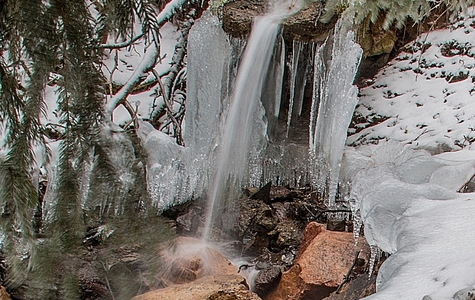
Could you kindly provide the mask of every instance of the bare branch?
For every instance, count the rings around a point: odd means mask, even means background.
[[[174,116],[172,105],[169,102],[166,90],[164,85],[157,71],[153,69],[152,71],[157,80],[159,84],[160,89],[164,102],[166,108],[166,112],[168,116],[172,121],[174,125],[175,134],[177,141],[178,145],[183,145],[183,142],[181,136],[181,126]]]
[[[140,33],[140,34],[134,37],[130,40],[126,42],[115,44],[102,44],[98,46],[98,48],[111,49],[118,49],[127,47],[131,45],[140,39],[144,36],[144,33]]]
[[[163,83],[165,87],[166,95],[168,98],[173,93],[172,86],[183,64],[183,60],[186,54],[186,46],[188,33],[194,21],[193,19],[194,11],[189,13],[189,18],[183,25],[182,30],[180,38],[175,47],[174,53],[170,65],[171,65],[170,70],[167,76],[163,79]],[[155,107],[151,114],[151,118],[152,122],[156,121],[160,115],[161,109],[160,107]]]

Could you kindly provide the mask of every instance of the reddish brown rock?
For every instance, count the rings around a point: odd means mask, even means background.
[[[11,300],[10,296],[7,292],[5,288],[2,286],[0,286],[0,300]]]
[[[238,268],[231,263],[225,256],[211,246],[198,239],[186,237],[179,237],[174,241],[172,245],[163,252],[163,258],[166,263],[162,271],[161,278],[166,284],[177,284],[191,282],[205,276],[218,275],[237,274]]]
[[[355,247],[353,234],[348,232],[342,232],[326,231],[325,225],[312,222],[307,226],[301,247],[294,265],[291,269],[283,273],[281,281],[275,290],[265,297],[266,300],[291,300],[312,299],[314,300],[326,298],[342,281],[353,263],[356,251],[362,250],[359,257],[368,261],[370,251],[368,246],[363,239],[359,239],[359,245]]]
[[[132,300],[260,300],[261,298],[249,290],[244,278],[242,276],[235,274],[237,275],[228,275],[206,276],[190,283],[173,285],[166,288],[153,291],[132,298]]]

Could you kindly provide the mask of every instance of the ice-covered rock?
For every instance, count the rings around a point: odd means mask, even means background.
[[[456,193],[474,174],[474,159],[463,161],[455,159],[449,160],[444,156],[430,156],[426,151],[416,151],[392,143],[388,145],[376,146],[364,149],[361,155],[349,154],[356,162],[365,161],[367,166],[355,174],[350,197],[350,201],[357,225],[364,224],[365,238],[375,251],[376,247],[392,255],[380,267],[377,282],[377,293],[366,299],[423,299],[458,299],[455,295],[465,289],[475,287],[475,281],[470,274],[475,273],[475,258],[472,254],[473,243],[475,234],[471,229],[475,224],[475,194]]]

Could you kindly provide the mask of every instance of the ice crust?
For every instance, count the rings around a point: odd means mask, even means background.
[[[463,294],[475,288],[475,258],[472,251],[475,244],[475,233],[472,229],[475,224],[473,216],[475,212],[475,193],[456,193],[475,173],[475,159],[466,160],[454,159],[456,155],[452,154],[452,160],[443,157],[433,156],[423,150],[415,150],[402,146],[395,141],[376,146],[367,146],[357,150],[351,150],[346,153],[346,161],[356,161],[352,169],[353,174],[353,184],[350,196],[350,204],[357,223],[363,223],[365,238],[374,250],[378,248],[392,255],[380,267],[377,279],[377,293],[364,299],[424,299],[470,299],[468,298],[456,298],[456,293]]]

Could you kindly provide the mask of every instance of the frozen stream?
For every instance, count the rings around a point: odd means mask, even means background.
[[[348,173],[354,173],[350,202],[355,215],[364,223],[364,231],[365,237],[375,253],[377,248],[391,254],[379,270],[377,281],[377,293],[364,299],[422,299],[426,300],[449,299],[474,299],[469,296],[475,294],[475,256],[473,250],[475,243],[475,218],[475,193],[456,193],[475,173],[475,160],[471,151],[461,151],[433,156],[422,150],[417,151],[406,148],[395,142],[379,146],[366,146],[357,150],[347,150],[346,165]]]

